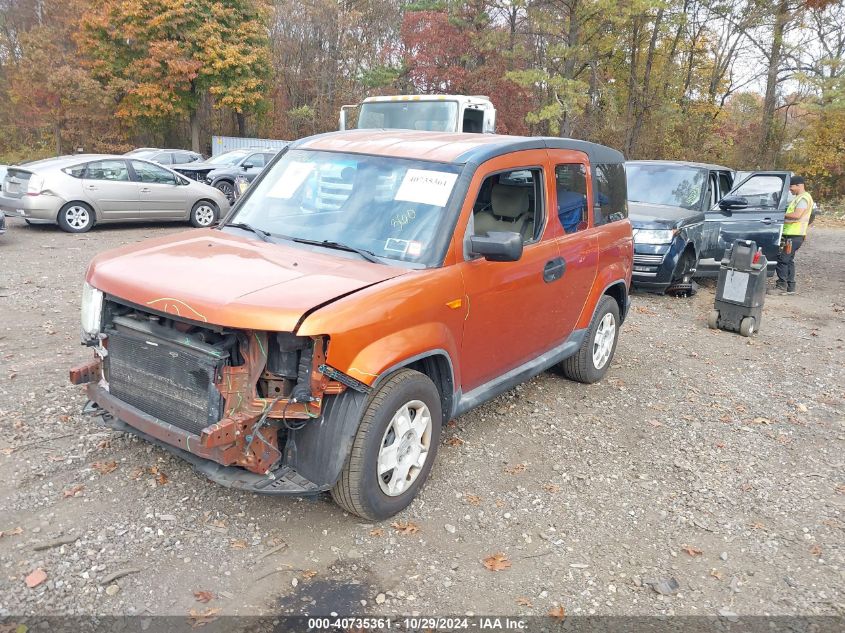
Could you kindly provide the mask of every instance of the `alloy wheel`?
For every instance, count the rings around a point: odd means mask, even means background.
[[[601,369],[608,361],[612,352],[615,339],[616,327],[615,319],[612,313],[607,313],[601,320],[596,331],[594,339],[592,355],[594,365],[596,369]]]
[[[388,425],[383,436],[377,462],[377,476],[381,490],[388,496],[399,496],[411,486],[419,475],[428,458],[431,446],[432,428],[432,418],[428,406],[420,400],[412,400],[398,409]]]

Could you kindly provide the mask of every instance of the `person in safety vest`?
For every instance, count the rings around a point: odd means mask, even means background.
[[[781,247],[778,256],[776,270],[777,277],[776,288],[782,290],[787,294],[793,294],[796,290],[794,257],[796,252],[800,247],[805,239],[813,208],[813,200],[810,194],[806,191],[804,178],[800,176],[792,176],[790,182],[790,192],[795,196],[787,208],[784,218]]]

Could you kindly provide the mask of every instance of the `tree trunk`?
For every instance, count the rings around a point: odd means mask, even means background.
[[[191,147],[192,151],[200,153],[200,134],[199,115],[197,109],[191,111],[190,117]]]
[[[55,144],[56,156],[60,156],[63,155],[63,143],[61,127],[60,123],[56,122],[53,127],[54,129],[54,136]]]
[[[650,106],[651,99],[650,90],[651,77],[659,31],[664,12],[662,6],[657,12],[646,58],[643,80],[638,92],[638,97],[635,103],[635,116],[631,127],[627,153],[628,157],[634,157],[646,114]]]
[[[246,137],[246,120],[244,112],[236,112],[235,115],[237,124],[238,134],[241,137]]]
[[[771,50],[768,59],[767,80],[763,111],[762,131],[761,135],[762,143],[761,151],[758,155],[757,167],[771,167],[775,166],[776,150],[775,112],[776,107],[778,80],[778,73],[781,63],[784,31],[789,19],[789,10],[787,0],[779,0],[773,29]]]

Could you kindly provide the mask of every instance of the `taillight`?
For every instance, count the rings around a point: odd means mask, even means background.
[[[41,175],[32,174],[28,180],[26,195],[35,196],[39,195],[42,193],[44,186],[44,179]]]

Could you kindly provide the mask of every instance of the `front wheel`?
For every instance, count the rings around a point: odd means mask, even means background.
[[[196,203],[191,211],[190,222],[193,226],[199,228],[211,226],[214,222],[217,216],[218,210],[215,204],[211,202],[203,200]]]
[[[93,209],[88,204],[80,202],[70,202],[63,206],[59,212],[57,219],[59,227],[63,230],[70,233],[83,233],[88,231],[94,226],[95,216]]]
[[[224,194],[228,199],[230,204],[233,204],[235,200],[235,192],[233,183],[225,180],[221,180],[213,185]]]
[[[603,378],[609,367],[617,345],[620,318],[618,304],[612,297],[605,295],[600,300],[583,342],[577,353],[561,362],[560,367],[566,377],[572,380],[588,384],[596,383]]]
[[[424,483],[432,467],[439,443],[442,421],[441,399],[437,388],[427,376],[416,371],[403,369],[391,376],[371,398],[364,412],[348,458],[337,483],[331,492],[334,501],[351,513],[370,520],[383,520],[401,511],[409,505]]]

